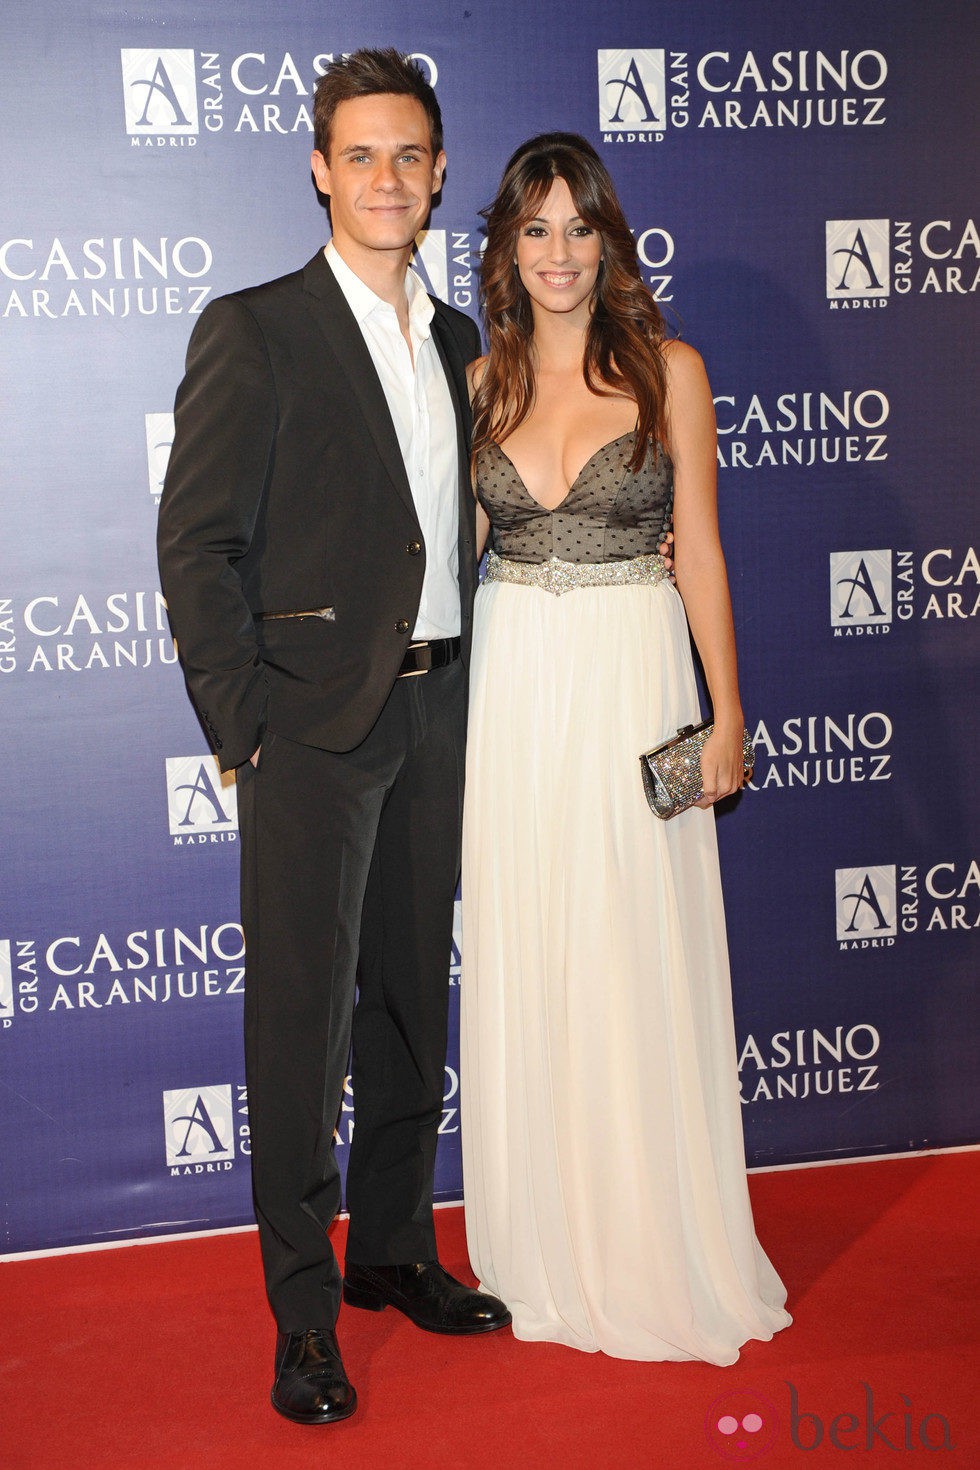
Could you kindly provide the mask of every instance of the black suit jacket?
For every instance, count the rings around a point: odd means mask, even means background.
[[[426,554],[406,472],[380,380],[353,315],[321,250],[303,270],[211,302],[192,334],[175,408],[175,437],[161,503],[158,542],[161,580],[188,685],[224,770],[248,759],[267,730],[324,749],[344,751],[360,743],[375,721],[398,673],[418,613]],[[471,319],[436,300],[432,331],[455,404],[459,462],[459,575],[465,660],[476,577],[474,507],[469,474],[469,412],[464,366],[480,352],[479,334]],[[269,614],[326,609],[326,616],[275,618]]]

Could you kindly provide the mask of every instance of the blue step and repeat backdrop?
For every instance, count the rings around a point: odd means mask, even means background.
[[[958,1145],[976,1139],[976,980],[980,892],[976,847],[980,574],[973,511],[977,432],[975,355],[980,243],[971,193],[977,12],[967,4],[862,6],[830,0],[798,6],[694,0],[522,3],[346,3],[160,0],[147,6],[7,0],[0,65],[3,127],[0,328],[4,386],[0,576],[0,720],[4,767],[0,979],[0,1249],[6,1253],[246,1223],[251,1217],[241,1032],[243,948],[238,920],[235,786],[219,776],[184,692],[155,572],[154,525],[187,336],[208,299],[303,264],[328,233],[309,175],[312,82],[331,57],[362,45],[394,44],[418,57],[442,100],[450,161],[445,188],[417,257],[432,290],[475,316],[480,217],[512,148],[537,130],[575,129],[598,146],[621,192],[647,279],[673,323],[704,353],[717,399],[721,512],[735,598],[744,692],[758,756],[753,787],[719,822],[732,951],[744,1124],[750,1164],[767,1165]],[[460,1197],[459,1094],[453,1036],[437,1184],[441,1199]],[[337,1133],[342,1158],[355,1116],[348,1096]],[[459,938],[447,964],[457,1000]]]

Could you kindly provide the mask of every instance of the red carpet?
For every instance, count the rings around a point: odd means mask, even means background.
[[[340,1338],[361,1405],[351,1421],[307,1429],[280,1420],[268,1405],[274,1332],[260,1288],[257,1236],[250,1233],[9,1263],[0,1266],[3,1320],[0,1464],[4,1470],[107,1470],[112,1467],[188,1470],[341,1466],[344,1470],[485,1467],[501,1470],[721,1467],[730,1462],[771,1467],[875,1463],[980,1466],[976,1373],[975,1196],[980,1154],[964,1153],[757,1175],[750,1180],[759,1235],[787,1283],[795,1325],[769,1344],[749,1343],[735,1367],[628,1363],[551,1346],[516,1343],[508,1330],[468,1342],[421,1333],[391,1309],[379,1315],[343,1309]],[[438,1213],[443,1262],[468,1280],[460,1210]],[[714,1426],[728,1414],[762,1426],[725,1436]]]

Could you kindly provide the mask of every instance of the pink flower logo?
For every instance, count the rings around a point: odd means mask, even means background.
[[[705,1432],[711,1446],[724,1458],[743,1463],[764,1453],[772,1446],[779,1427],[777,1411],[771,1401],[754,1389],[746,1388],[730,1391],[713,1402],[705,1416]]]

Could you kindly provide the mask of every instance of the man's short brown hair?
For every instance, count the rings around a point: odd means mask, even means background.
[[[441,111],[434,90],[415,61],[401,55],[395,48],[373,49],[358,49],[345,58],[331,63],[315,86],[313,114],[315,149],[329,162],[331,124],[337,107],[345,101],[372,95],[406,95],[416,98],[423,107],[429,120],[433,161],[442,150],[443,144]]]

